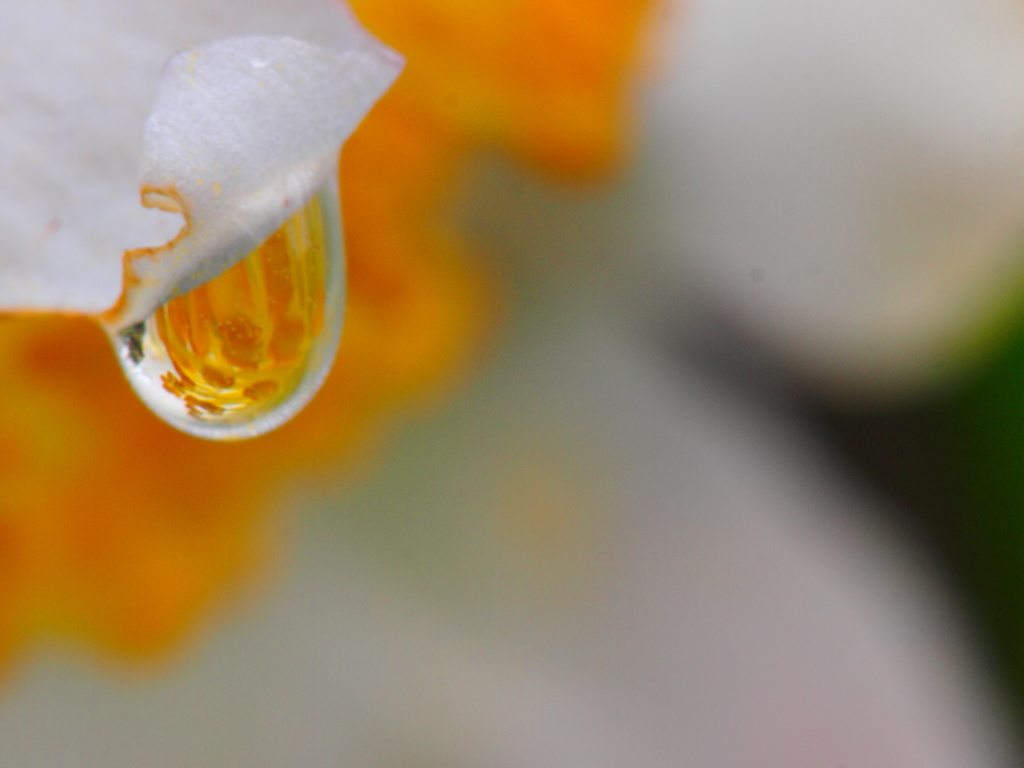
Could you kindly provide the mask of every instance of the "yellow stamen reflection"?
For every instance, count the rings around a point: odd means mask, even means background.
[[[267,417],[293,401],[299,391],[312,385],[310,380],[324,373],[325,347],[333,348],[341,313],[341,256],[337,233],[331,233],[327,215],[335,216],[336,203],[328,211],[320,195],[289,220],[249,256],[214,279],[164,304],[145,322],[118,335],[127,348],[121,359],[136,389],[158,414],[188,432],[218,439],[245,437],[266,430],[257,424],[248,433],[244,431],[259,420],[270,429],[288,417],[267,425]]]

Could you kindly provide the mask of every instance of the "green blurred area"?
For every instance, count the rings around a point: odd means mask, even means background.
[[[957,578],[961,580],[979,607],[1000,662],[1010,678],[1020,712],[1024,715],[1024,324],[1000,356],[986,366],[934,414],[944,437],[943,452],[938,468],[948,473],[950,500],[947,510],[929,520]]]
[[[935,398],[909,406],[853,412],[826,407],[815,416],[847,459],[898,505],[905,523],[936,555],[974,624],[975,632],[991,653],[989,662],[999,680],[1005,685],[1020,718],[1024,720],[1024,326],[1021,322],[997,353],[953,390]]]

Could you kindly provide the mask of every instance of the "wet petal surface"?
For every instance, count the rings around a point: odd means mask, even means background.
[[[231,264],[272,232],[332,174],[338,146],[397,74],[401,60],[367,35],[340,3],[312,0],[297,6],[271,3],[225,4],[196,0],[172,6],[155,1],[136,3],[128,10],[103,0],[72,4],[53,0],[42,7],[8,9],[0,36],[0,103],[9,105],[0,124],[0,162],[5,204],[0,212],[0,309],[98,314],[113,307],[122,293],[122,254],[128,250],[163,245],[181,230],[182,214],[193,218],[165,259],[133,258],[136,295],[119,305],[117,318],[136,321],[150,312],[181,280],[185,289]],[[226,35],[290,35],[307,41],[253,37],[204,45]],[[161,85],[161,70],[173,55],[190,45],[194,48],[167,68]],[[139,202],[140,179],[145,191],[149,212]],[[289,206],[282,206],[281,191],[289,192]],[[200,274],[208,259],[217,265]]]

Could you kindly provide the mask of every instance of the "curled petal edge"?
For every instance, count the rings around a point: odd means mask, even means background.
[[[100,315],[101,322],[114,332],[146,319],[159,305],[215,277],[246,256],[312,198],[319,188],[335,176],[340,148],[375,101],[385,92],[401,71],[402,57],[370,39],[353,50],[338,52],[291,38],[255,36],[224,39],[177,53],[166,65],[154,106],[145,127],[141,193],[143,206],[182,215],[185,223],[176,237],[163,246],[130,250],[123,255],[123,291],[117,305]]]

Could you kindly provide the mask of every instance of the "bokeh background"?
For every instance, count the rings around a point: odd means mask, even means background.
[[[1019,765],[1024,705],[1024,306],[1024,4],[994,0],[689,0],[685,3],[614,0],[360,0],[352,5],[368,28],[408,57],[408,71],[344,150],[342,175],[353,291],[339,366],[310,416],[249,447],[207,446],[169,433],[132,401],[101,338],[76,320],[5,321],[0,358],[7,407],[0,456],[0,630],[8,661],[0,707],[0,766],[37,766],[531,766],[951,768]],[[127,455],[142,468],[117,481]],[[115,402],[125,421],[101,420]]]

